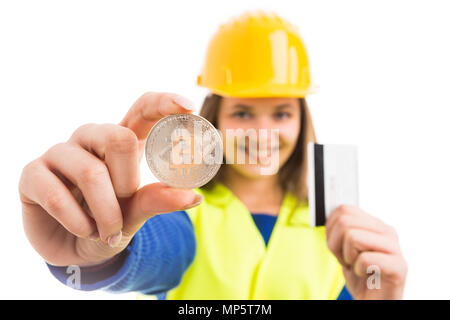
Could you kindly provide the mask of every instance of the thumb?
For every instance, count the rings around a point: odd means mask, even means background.
[[[185,210],[201,203],[203,196],[195,193],[193,190],[187,189],[178,189],[167,186],[161,183],[154,183],[145,186],[138,190],[131,198],[127,199],[127,202],[122,204],[123,220],[123,232],[128,235],[134,235],[148,219],[158,214],[171,212],[181,210]]]

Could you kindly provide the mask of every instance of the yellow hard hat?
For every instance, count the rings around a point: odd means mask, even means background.
[[[312,92],[314,88],[311,83],[309,63],[305,47],[296,27],[273,13],[266,13],[262,11],[247,12],[220,26],[210,42],[207,50],[205,63],[201,73],[197,78],[197,84],[207,88],[218,95],[240,97],[303,97]]]

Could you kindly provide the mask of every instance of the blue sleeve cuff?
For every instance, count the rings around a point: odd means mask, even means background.
[[[114,261],[106,266],[104,265],[89,267],[67,266],[54,266],[47,263],[48,268],[55,278],[59,280],[62,283],[74,289],[85,291],[92,291],[100,289],[105,289],[114,284],[124,277],[131,268],[133,264],[137,263],[135,254],[133,254],[133,244],[140,241],[138,232],[125,250],[118,254]]]
[[[117,293],[136,291],[148,294],[161,294],[178,285],[184,273],[194,259],[196,247],[194,230],[191,222],[185,210],[158,215],[149,219],[135,235],[126,249],[108,266],[102,266],[97,270],[93,267],[79,268],[79,282],[75,280],[76,266],[72,268],[64,267],[48,266],[52,274],[62,283],[76,289],[87,291],[102,289],[110,292]]]
[[[348,290],[346,286],[344,286],[342,290],[337,299],[338,300],[353,300],[353,298],[349,291]]]

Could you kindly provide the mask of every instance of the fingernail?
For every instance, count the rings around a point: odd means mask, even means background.
[[[110,236],[107,241],[109,246],[112,248],[116,247],[119,243],[121,240],[122,236],[122,232],[120,231],[114,235]]]
[[[96,241],[97,241],[101,238],[100,237],[98,232],[94,232],[93,234],[89,236],[89,240]]]
[[[193,203],[192,204],[187,206],[182,209],[185,210],[186,210],[194,207],[200,204],[203,200],[203,196],[198,194],[197,194],[195,198]]]
[[[174,102],[179,105],[185,109],[192,111],[195,111],[194,103],[185,97],[178,95],[173,98],[173,100]]]

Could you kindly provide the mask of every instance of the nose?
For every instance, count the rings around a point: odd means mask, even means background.
[[[279,125],[273,119],[271,116],[263,116],[259,117],[255,124],[255,128],[258,133],[258,137],[261,129],[267,130],[269,133],[271,129],[280,129]]]

